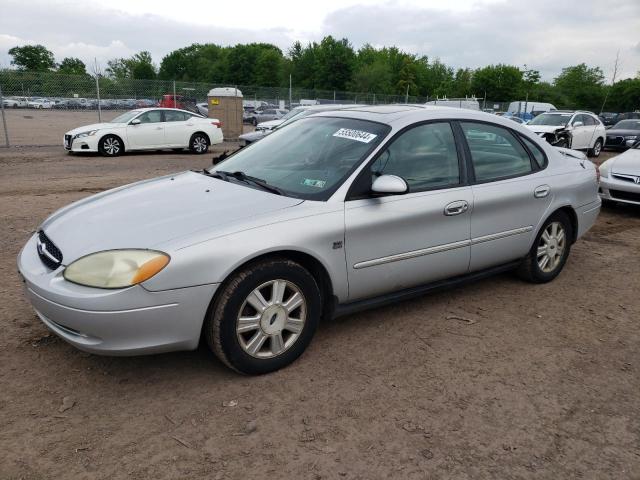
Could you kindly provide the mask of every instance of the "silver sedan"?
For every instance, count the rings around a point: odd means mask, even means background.
[[[310,115],[243,149],[212,168],[143,181],[88,197],[57,211],[40,226],[19,254],[18,267],[24,279],[27,296],[45,326],[74,346],[96,354],[125,355],[195,349],[202,337],[221,361],[239,372],[258,375],[284,367],[300,356],[311,340],[320,320],[420,294],[435,288],[514,268],[527,282],[551,282],[565,266],[572,244],[594,224],[600,208],[595,167],[581,153],[554,148],[517,123],[481,112],[440,107],[390,105],[347,109]]]
[[[640,142],[636,142],[632,147],[623,153],[604,162],[599,168],[601,177],[599,193],[603,201],[610,203],[619,202],[640,205]]]

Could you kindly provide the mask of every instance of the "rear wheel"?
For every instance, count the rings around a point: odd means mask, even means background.
[[[593,148],[588,150],[587,155],[590,157],[598,157],[600,154],[602,150],[602,141],[603,140],[599,139],[595,143]]]
[[[189,147],[190,151],[196,154],[205,154],[209,147],[209,139],[205,134],[201,133],[196,133],[192,135],[190,140]]]
[[[219,359],[234,370],[246,374],[263,374],[283,368],[299,357],[310,343],[319,323],[322,305],[320,291],[314,277],[298,263],[285,259],[270,259],[251,265],[235,274],[222,288],[205,322],[204,331],[208,345]]]
[[[121,139],[114,135],[107,135],[101,139],[99,143],[99,152],[104,156],[112,157],[120,155],[124,151],[124,146]]]
[[[546,283],[557,277],[563,268],[569,255],[571,244],[571,239],[573,234],[570,220],[565,212],[556,212],[546,221],[537,236],[531,250],[518,269],[518,273],[521,278],[534,283]]]

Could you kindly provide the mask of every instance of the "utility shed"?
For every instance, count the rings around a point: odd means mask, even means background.
[[[233,87],[220,87],[211,89],[208,93],[208,114],[209,118],[214,118],[222,122],[222,129],[225,140],[236,140],[243,132],[243,105],[242,100],[243,96],[241,91]]]

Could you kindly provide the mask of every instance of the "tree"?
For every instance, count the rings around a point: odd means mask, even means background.
[[[632,111],[640,109],[640,76],[632,79],[624,79],[613,84],[610,88],[609,97],[607,105],[607,109],[618,112],[623,112]]]
[[[583,63],[578,65],[564,68],[559,76],[554,81],[554,85],[558,92],[566,97],[572,109],[573,108],[583,108],[596,111],[600,108],[605,95],[604,84],[604,76],[602,70],[598,67],[589,67]]]
[[[472,89],[478,95],[484,95],[486,92],[486,98],[495,101],[505,101],[513,99],[517,97],[521,90],[521,84],[523,77],[523,73],[518,67],[501,64],[496,65],[490,65],[476,70],[473,75],[472,82]]]
[[[58,73],[76,75],[86,75],[86,65],[80,59],[73,57],[67,57],[63,59],[58,68]]]
[[[107,74],[116,79],[154,79],[156,76],[156,72],[151,55],[148,51],[142,51],[134,55],[128,59],[120,58],[113,59],[108,61]]]
[[[19,70],[38,71],[48,71],[54,69],[56,66],[53,53],[42,45],[27,45],[23,46],[17,46],[12,48],[7,52],[13,57],[11,64],[16,66]]]
[[[348,84],[351,79],[355,63],[355,52],[347,39],[336,40],[331,36],[326,36],[317,46],[315,54],[315,87],[320,89],[331,90],[346,90]]]

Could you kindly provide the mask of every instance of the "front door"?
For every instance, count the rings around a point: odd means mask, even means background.
[[[349,300],[357,300],[467,273],[469,262],[469,234],[472,197],[471,188],[466,185],[463,165],[458,154],[451,125],[447,122],[421,124],[399,135],[361,174],[370,186],[372,179],[383,174],[393,174],[405,179],[410,189],[407,194],[378,197],[363,195],[355,199],[348,199],[345,205],[345,249],[349,286]]]
[[[150,110],[136,117],[141,122],[138,124],[129,124],[127,127],[127,135],[129,143],[129,148],[138,149],[161,148],[165,147],[164,130],[164,124],[161,110]]]
[[[474,179],[473,192],[473,211],[471,215],[471,252],[470,271],[475,271],[499,265],[524,257],[531,246],[536,235],[535,228],[549,206],[553,193],[545,178],[545,172],[524,146],[525,141],[528,148],[536,148],[531,141],[518,139],[513,132],[500,126],[473,122],[460,122],[470,153]],[[531,154],[545,156],[539,150]]]

